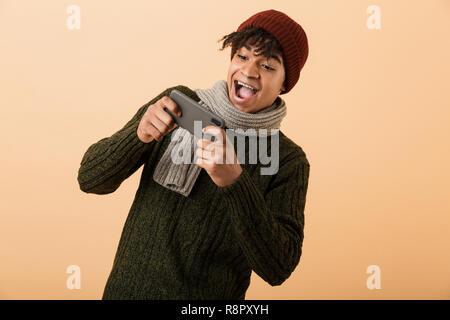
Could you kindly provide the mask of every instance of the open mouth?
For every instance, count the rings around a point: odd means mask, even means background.
[[[239,99],[245,100],[250,98],[257,94],[258,90],[245,85],[236,80],[234,81],[235,93],[236,97],[241,98]]]

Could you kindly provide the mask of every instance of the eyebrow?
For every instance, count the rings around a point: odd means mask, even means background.
[[[281,63],[281,61],[278,56],[274,55],[270,56],[275,59],[280,65]],[[245,44],[243,45],[248,51],[252,51],[252,49],[249,45]]]

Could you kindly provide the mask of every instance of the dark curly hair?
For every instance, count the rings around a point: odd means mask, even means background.
[[[218,42],[223,41],[222,47],[218,49],[223,51],[226,47],[231,46],[231,57],[234,57],[235,53],[239,49],[248,42],[251,46],[255,46],[255,52],[259,53],[256,55],[263,55],[267,58],[270,59],[273,55],[277,54],[281,55],[284,63],[285,59],[283,51],[281,45],[277,39],[270,33],[263,29],[259,27],[249,27],[251,28],[246,28],[238,32],[233,32],[229,34],[222,37]]]

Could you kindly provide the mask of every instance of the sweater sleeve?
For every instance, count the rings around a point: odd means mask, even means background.
[[[114,192],[120,185],[123,181],[133,174],[145,161],[149,153],[157,141],[153,139],[150,143],[145,143],[140,140],[137,135],[137,129],[143,115],[149,106],[157,101],[164,96],[170,94],[171,88],[166,90],[152,100],[141,107],[133,117],[124,127],[109,137],[100,140],[89,147],[83,157],[80,166],[78,173],[78,182],[81,190],[87,193],[102,194],[106,194]]]
[[[237,240],[245,255],[250,266],[258,275],[272,286],[280,285],[286,280],[298,265],[302,251],[304,220],[304,211],[309,175],[309,162],[296,152],[282,165],[280,164],[279,170],[272,180],[267,191],[264,196],[244,167],[241,174],[233,184],[218,188],[228,206],[232,223],[236,232]]]

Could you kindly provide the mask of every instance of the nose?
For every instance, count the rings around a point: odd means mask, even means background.
[[[254,62],[248,61],[241,67],[241,71],[246,77],[251,78],[258,78],[259,76],[257,68],[257,62]]]

